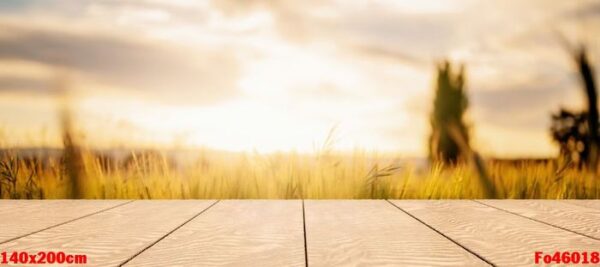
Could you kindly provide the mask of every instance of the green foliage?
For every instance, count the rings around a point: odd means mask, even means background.
[[[465,81],[464,66],[461,66],[457,73],[453,72],[451,64],[447,61],[437,66],[437,79],[434,103],[434,108],[431,119],[432,133],[429,142],[429,147],[430,159],[435,162],[456,163],[464,154],[456,140],[454,140],[450,131],[451,127],[457,129],[468,147],[469,141],[468,129],[463,120],[463,118],[468,106],[468,100],[465,91]]]

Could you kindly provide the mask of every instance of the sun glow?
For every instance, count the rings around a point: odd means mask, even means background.
[[[574,28],[586,29],[589,44],[600,43],[599,35],[582,22],[592,25],[598,21],[596,14],[582,12],[597,5],[594,0],[541,2],[537,1],[404,0],[346,1],[335,0],[310,3],[300,1],[144,1],[137,3],[103,1],[49,4],[25,0],[0,5],[0,62],[0,132],[0,142],[22,146],[61,145],[54,101],[61,94],[50,84],[59,70],[73,76],[73,91],[77,91],[78,121],[90,146],[199,146],[230,150],[287,151],[291,150],[311,152],[322,143],[331,129],[336,128],[336,147],[345,150],[360,148],[426,156],[436,61],[445,58],[466,64],[473,139],[483,152],[497,156],[548,156],[556,154],[556,147],[548,137],[548,128],[544,124],[559,107],[572,107],[579,111],[579,83],[572,75],[573,70],[549,28],[564,29],[568,37],[577,40]],[[521,116],[517,123],[509,118]]]

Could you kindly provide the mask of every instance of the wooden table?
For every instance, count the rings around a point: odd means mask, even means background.
[[[384,266],[448,265],[461,266],[526,266],[534,264],[534,252],[576,251],[583,252],[600,251],[600,200],[451,200],[435,201],[413,200],[141,200],[0,200],[0,252],[27,251],[30,255],[42,251],[54,251],[87,256],[87,266]]]

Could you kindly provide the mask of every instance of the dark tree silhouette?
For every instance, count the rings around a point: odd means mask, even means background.
[[[552,115],[552,122],[551,131],[553,139],[559,144],[561,155],[572,161],[581,165],[585,163],[589,168],[595,170],[598,168],[599,152],[599,117],[597,95],[597,91],[594,79],[594,70],[589,60],[585,46],[582,46],[578,49],[571,49],[572,56],[578,70],[586,97],[587,111],[581,112],[571,112],[563,109],[558,113]]]
[[[590,142],[588,127],[588,114],[585,112],[573,112],[563,109],[562,109],[557,113],[552,115],[552,121],[551,130],[552,138],[559,144],[561,155],[571,161],[580,166],[584,163],[588,161],[590,148]]]
[[[437,66],[437,79],[435,91],[434,105],[431,120],[432,133],[429,142],[430,160],[448,163],[456,163],[463,155],[464,151],[453,138],[450,129],[457,133],[463,139],[466,146],[469,146],[469,136],[467,127],[464,122],[463,118],[468,106],[468,100],[464,90],[465,80],[465,75],[464,66],[460,66],[459,72],[453,72],[451,65],[447,60]]]
[[[593,73],[593,69],[589,61],[585,47],[583,45],[580,50],[574,55],[578,66],[578,69],[582,79],[587,98],[588,120],[588,126],[589,132],[588,136],[589,148],[589,155],[587,161],[590,167],[597,168],[598,164],[598,138],[599,116],[597,100],[597,92],[594,81]]]

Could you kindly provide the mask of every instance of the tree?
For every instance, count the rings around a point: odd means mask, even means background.
[[[462,139],[462,143],[469,145],[469,136],[467,127],[464,122],[463,118],[468,106],[468,99],[465,93],[465,73],[463,64],[457,73],[453,72],[451,64],[447,61],[437,65],[437,78],[435,92],[434,105],[431,120],[432,133],[429,142],[429,146],[430,160],[438,162],[455,163],[461,158],[465,156],[458,143],[453,137],[451,131],[458,132]]]
[[[573,60],[576,64],[586,97],[587,111],[581,112],[571,112],[563,109],[558,113],[552,115],[552,124],[551,131],[553,139],[559,144],[561,155],[571,161],[581,165],[585,163],[589,168],[595,171],[598,167],[599,155],[599,116],[597,96],[597,91],[594,78],[594,71],[589,59],[584,45],[577,49],[570,49]]]
[[[557,113],[552,115],[552,119],[551,132],[553,140],[560,146],[560,154],[569,161],[581,166],[583,163],[588,162],[590,150],[590,142],[588,127],[588,114],[585,112],[574,112],[562,109]]]
[[[593,69],[589,61],[585,47],[583,46],[573,54],[585,89],[587,102],[587,110],[588,128],[589,136],[588,134],[589,150],[588,165],[591,169],[596,170],[598,166],[598,139],[599,117],[597,98],[597,91],[595,86]]]

